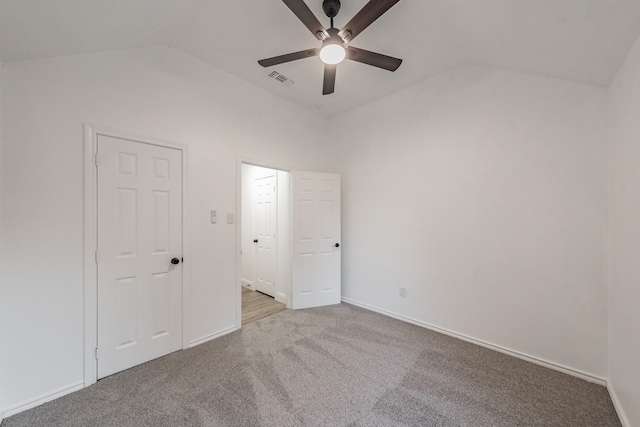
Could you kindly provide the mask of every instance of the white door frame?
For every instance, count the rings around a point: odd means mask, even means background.
[[[244,164],[272,169],[289,173],[291,175],[292,168],[285,167],[241,156],[237,156],[237,184],[236,197],[237,201],[236,208],[237,215],[236,234],[236,245],[237,249],[236,264],[236,286],[237,290],[236,317],[236,326],[239,330],[242,325],[242,257],[241,255],[242,245],[242,165]],[[287,308],[291,308],[291,265],[289,262],[289,278],[287,292]],[[287,191],[289,196],[289,209],[291,209],[291,190],[278,188],[278,191]],[[278,242],[278,244],[287,244],[290,246],[290,242]],[[291,217],[289,214],[289,227],[291,230]]]
[[[83,274],[84,290],[84,388],[97,382],[97,370],[96,355],[98,322],[97,317],[97,266],[96,261],[97,239],[97,170],[96,165],[97,143],[99,135],[107,136],[179,150],[182,152],[182,238],[183,250],[182,255],[185,259],[182,269],[182,330],[182,349],[190,347],[188,330],[190,317],[190,260],[188,252],[187,213],[187,177],[186,168],[188,151],[186,146],[160,140],[156,138],[148,138],[89,124],[84,124],[84,209],[83,250],[84,270]]]

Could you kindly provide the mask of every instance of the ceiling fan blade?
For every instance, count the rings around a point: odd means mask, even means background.
[[[392,72],[398,69],[403,60],[385,55],[349,46],[346,51],[346,58],[355,61],[387,70],[392,71]]]
[[[282,0],[298,18],[311,32],[319,41],[329,37],[329,34],[303,0]]]
[[[307,50],[301,51],[278,56],[260,60],[257,62],[264,67],[268,67],[284,63],[315,56],[319,55],[319,49],[309,49]]]
[[[323,91],[323,95],[327,95],[333,93],[335,89],[335,85],[336,73],[337,65],[333,64],[334,65],[325,64],[324,72]]]
[[[400,1],[398,0],[371,0],[339,31],[338,35],[346,41],[349,42],[353,39],[394,5]]]

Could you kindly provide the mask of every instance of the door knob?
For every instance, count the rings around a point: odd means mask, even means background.
[[[254,239],[253,241],[254,243],[258,243],[258,239]]]
[[[339,243],[335,243],[335,245],[333,245],[337,248],[341,246],[340,245]]]
[[[174,258],[171,260],[171,264],[172,264],[176,265],[180,263],[180,260],[178,258]]]

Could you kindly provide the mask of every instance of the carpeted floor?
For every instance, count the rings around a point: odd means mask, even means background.
[[[6,419],[1,427],[31,426],[386,426],[620,426],[606,388],[555,371],[346,304],[298,311],[285,311],[248,325],[238,331],[192,349],[178,352],[103,379],[93,386]]]

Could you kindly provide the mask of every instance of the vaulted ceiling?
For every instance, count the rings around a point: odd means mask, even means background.
[[[605,86],[609,84],[640,31],[640,0],[402,0],[354,40],[354,46],[404,59],[402,66],[394,73],[347,60],[338,66],[335,94],[322,96],[323,65],[317,57],[266,68],[257,65],[257,59],[317,47],[321,44],[280,0],[0,0],[0,59],[3,63],[101,51],[158,46],[170,46],[287,100],[325,116],[332,116],[465,64],[485,65],[543,76]],[[364,6],[367,0],[342,0],[342,7],[334,25],[339,29]],[[305,0],[322,24],[330,25],[322,11],[322,0]],[[288,86],[266,76],[275,70],[294,82]]]

